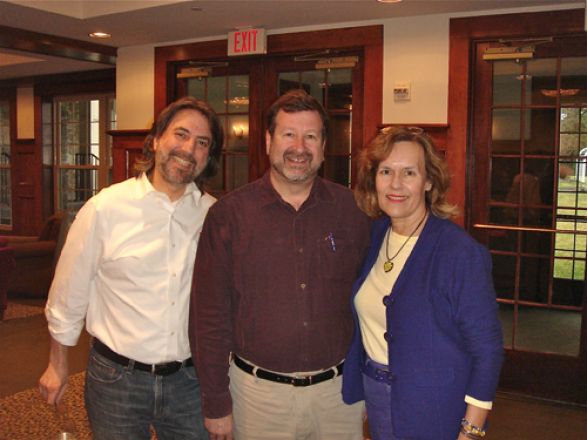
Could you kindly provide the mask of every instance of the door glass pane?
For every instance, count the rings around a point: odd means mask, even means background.
[[[240,187],[248,182],[248,157],[243,155],[227,155],[225,158],[225,167],[226,189],[228,191]]]
[[[576,356],[579,352],[579,348],[581,324],[581,313],[576,311],[557,310],[530,307],[519,305],[518,310],[518,317],[515,338],[515,348],[534,351],[545,352]]]
[[[520,151],[521,137],[521,111],[518,109],[494,109],[492,120],[492,149],[494,153],[511,153]]]
[[[565,274],[557,273],[553,281],[553,303],[558,305],[569,306],[582,307],[584,302],[584,298],[585,282],[581,279],[577,279],[571,278],[571,272],[584,272],[584,262],[579,262],[578,267],[572,267],[572,264],[568,264],[565,268],[569,272]]]
[[[491,206],[489,213],[489,223],[493,224],[506,225],[517,225],[518,223],[519,211],[518,207],[512,206]]]
[[[69,209],[76,212],[85,201],[111,182],[111,138],[105,134],[116,121],[115,101],[112,95],[95,95],[97,96],[76,98],[70,97],[56,98],[54,105],[56,142],[54,148],[56,152],[55,171],[56,195],[54,199],[57,203],[56,209]],[[48,126],[52,120],[48,103],[43,110],[45,118],[43,122],[44,148],[48,149],[52,145],[51,140],[52,130]]]
[[[350,186],[350,158],[347,156],[342,156],[338,157],[331,157],[326,161],[324,163],[324,177],[328,179],[346,186]]]
[[[587,87],[585,86],[587,83],[587,57],[571,57],[561,59],[561,83],[560,95],[561,102],[565,105],[574,104],[584,106],[584,103],[587,102]]]
[[[537,181],[537,185],[534,187],[527,188],[526,200],[530,201],[535,204],[539,204],[552,206],[555,180],[555,167],[552,159],[542,158],[530,158],[526,157],[524,163],[524,167],[528,175],[535,177]],[[535,194],[531,193],[535,190]]]
[[[248,113],[249,107],[249,80],[247,75],[239,75],[237,76],[229,76],[228,103],[228,113]]]
[[[587,128],[584,120],[587,107],[582,109],[576,108],[565,107],[560,109],[560,135],[559,154],[562,156],[580,156],[585,157],[587,154]]]
[[[528,98],[526,102],[533,105],[556,104],[556,93],[557,75],[556,77],[557,61],[556,57],[549,59],[538,59],[526,61],[527,71],[526,87]]]
[[[350,114],[335,114],[330,117],[329,126],[327,155],[350,155],[351,149],[351,123]]]
[[[489,233],[488,242],[488,246],[490,250],[507,251],[515,251],[517,247],[517,238],[518,234],[516,231],[498,230],[491,230]]]
[[[60,142],[60,164],[75,165],[89,164],[92,160],[90,141],[90,106],[88,101],[72,101],[58,103],[58,113],[60,116],[59,124]]]
[[[98,189],[97,180],[98,179],[97,170],[89,169],[66,169],[60,171],[60,181],[59,206],[63,209],[69,209],[76,212],[84,202],[97,193]]]
[[[293,89],[297,89],[301,87],[300,83],[300,79],[301,75],[300,72],[279,72],[278,87],[278,95],[282,95],[287,91]]]
[[[511,255],[492,254],[493,256],[493,275],[495,287],[498,298],[513,299],[514,295],[515,287],[516,257]]]
[[[225,160],[224,159],[224,155],[220,155],[219,164],[217,172],[208,182],[209,189],[218,189],[224,187],[224,164]]]
[[[350,110],[352,106],[352,73],[351,69],[332,69],[327,72],[328,84],[328,109],[343,109]]]
[[[11,157],[9,104],[6,102],[0,102],[0,225],[12,225],[11,198]]]
[[[504,342],[504,346],[511,349],[513,346],[513,335],[514,311],[514,305],[505,303],[499,303],[499,317],[502,325],[502,329]]]
[[[497,106],[502,105],[506,105],[519,104],[521,101],[522,85],[522,65],[513,61],[502,61],[493,63],[493,105]]]
[[[552,249],[551,242],[552,236],[550,233],[542,232],[522,232],[521,235],[522,240],[521,245],[521,251],[528,254],[535,254],[547,257],[551,256]]]
[[[556,136],[557,112],[555,108],[534,108],[524,112],[525,116],[524,141],[524,149],[527,154],[542,155],[554,155]]]
[[[226,92],[226,77],[222,76],[216,77],[210,77],[206,78],[207,82],[207,86],[206,95],[205,99],[208,103],[217,113],[222,114],[226,112],[226,99],[227,101]]]
[[[208,189],[218,195],[236,188],[248,182],[249,174],[249,75],[223,75],[194,78],[187,79],[187,91],[190,95],[207,102],[216,112],[224,132],[224,143],[217,174],[208,184]]]
[[[324,99],[326,84],[326,70],[311,70],[301,72],[301,88],[302,88],[324,106],[325,104]]]
[[[492,157],[491,176],[491,201],[508,201],[510,189],[515,178],[520,173],[520,159],[515,157]]]
[[[246,152],[248,151],[249,137],[249,133],[248,114],[242,115],[229,116],[226,118],[228,122],[228,129],[225,133],[226,139],[226,151],[237,151]]]
[[[206,83],[203,76],[198,78],[188,79],[186,83],[187,95],[202,100],[206,100],[206,96],[205,91]]]
[[[53,107],[51,102],[42,102],[42,134],[43,156],[43,165],[53,165],[53,120],[52,107]]]
[[[521,257],[520,274],[519,299],[524,301],[535,302],[545,304],[548,300],[548,283],[550,272],[549,255],[547,258],[525,257]]]

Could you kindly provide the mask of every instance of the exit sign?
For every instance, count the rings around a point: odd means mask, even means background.
[[[262,28],[247,28],[228,33],[228,56],[235,56],[257,54],[263,54],[267,53],[266,44],[267,39],[266,34],[266,30]]]

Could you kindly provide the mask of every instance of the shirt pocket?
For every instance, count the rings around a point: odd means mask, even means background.
[[[320,277],[324,280],[330,283],[343,283],[347,284],[353,282],[356,275],[357,264],[356,257],[356,253],[352,241],[348,240],[343,237],[333,234],[329,234],[319,238],[317,243],[319,260],[318,268]],[[347,286],[350,290],[350,284]]]

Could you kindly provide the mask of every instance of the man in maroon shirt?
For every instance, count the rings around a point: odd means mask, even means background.
[[[191,298],[189,333],[192,351],[201,383],[202,403],[206,426],[213,440],[274,440],[285,439],[362,440],[362,405],[344,406],[341,396],[341,373],[343,360],[353,329],[349,302],[351,288],[368,244],[370,220],[357,208],[350,189],[322,179],[317,175],[323,161],[328,117],[320,103],[302,90],[294,90],[280,97],[269,110],[266,148],[271,167],[264,177],[226,195],[211,208],[204,224],[198,247]]]

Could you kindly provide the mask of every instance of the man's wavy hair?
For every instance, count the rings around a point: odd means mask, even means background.
[[[155,157],[154,142],[161,137],[177,114],[183,110],[194,110],[198,112],[208,121],[212,137],[209,152],[209,159],[207,164],[203,171],[194,179],[195,184],[203,192],[206,181],[215,175],[218,169],[224,138],[223,130],[217,115],[207,103],[201,100],[191,97],[185,97],[177,100],[166,107],[159,115],[157,119],[153,124],[149,133],[145,139],[143,146],[142,157],[136,160],[134,167],[135,175],[138,176],[142,173],[150,174],[155,166]]]
[[[397,143],[405,141],[415,143],[421,146],[424,154],[426,178],[431,182],[432,188],[425,193],[426,204],[433,214],[441,218],[451,218],[459,214],[456,206],[448,203],[446,199],[446,194],[450,186],[450,175],[444,159],[438,152],[432,139],[421,129],[417,127],[410,127],[398,126],[382,129],[371,143],[360,152],[358,157],[357,178],[354,193],[358,205],[365,213],[374,218],[384,214],[378,204],[375,180],[379,164],[387,158]]]
[[[326,141],[328,130],[328,115],[318,100],[302,89],[292,89],[280,96],[271,106],[268,110],[266,116],[266,121],[269,133],[272,137],[275,131],[277,114],[281,110],[287,113],[295,113],[303,111],[316,111],[320,116],[322,123],[322,142]]]

